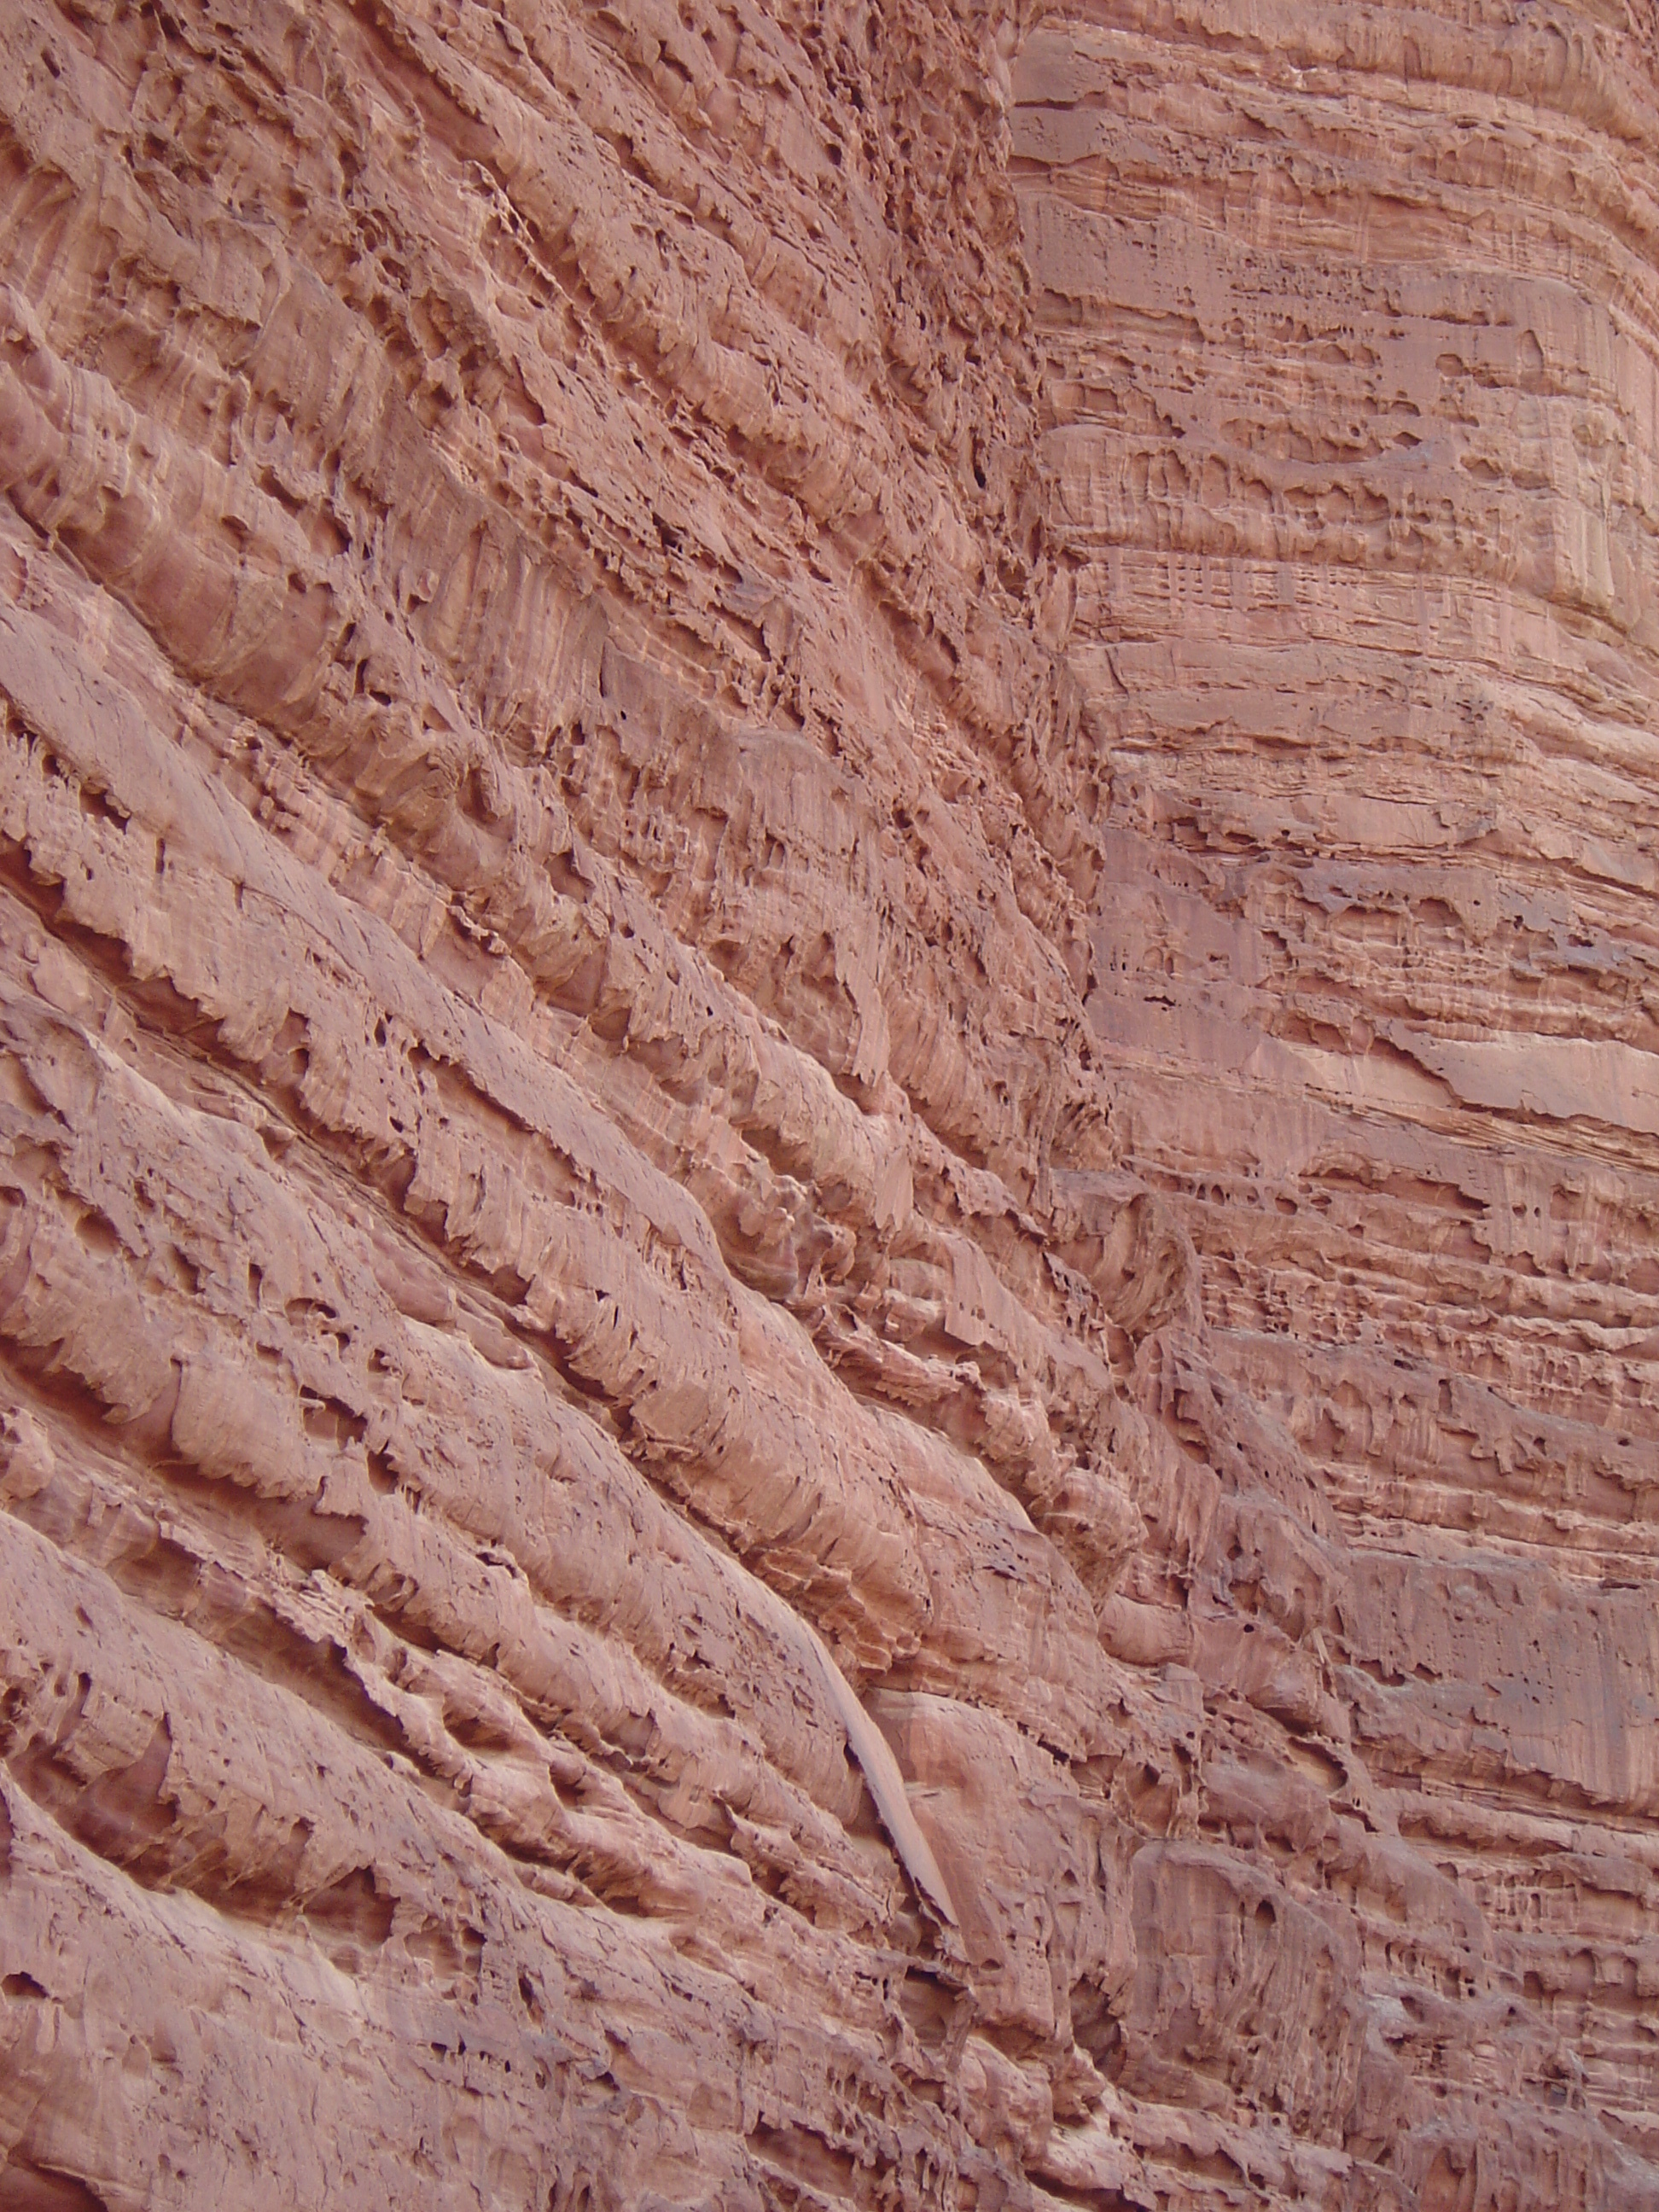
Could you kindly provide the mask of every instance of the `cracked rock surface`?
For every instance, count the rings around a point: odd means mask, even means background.
[[[0,78],[0,2212],[1118,2208],[1150,2212],[1634,2212],[1659,2204],[1659,26],[1651,0],[1084,0],[1046,12],[817,0],[4,0]]]

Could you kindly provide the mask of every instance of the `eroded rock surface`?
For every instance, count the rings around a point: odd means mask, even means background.
[[[660,0],[7,0],[0,50],[0,2208],[1270,2207],[1411,2212],[1659,2206],[1659,52],[1650,7],[1121,0],[1048,14]]]

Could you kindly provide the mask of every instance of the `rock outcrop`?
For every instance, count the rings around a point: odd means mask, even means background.
[[[1040,15],[795,0],[7,0],[0,50],[0,2209],[1139,2206],[1445,2212],[1659,2207],[1659,30],[1650,0],[1473,0],[1457,9],[1238,0],[1103,0]]]

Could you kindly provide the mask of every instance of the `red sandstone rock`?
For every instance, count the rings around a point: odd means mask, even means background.
[[[1053,15],[464,0],[321,6],[9,0],[0,40],[0,2209],[228,2207],[1269,2206],[1428,2212],[1659,2206],[1659,1636],[1653,1620],[1659,1465],[1659,941],[1655,933],[1659,36],[1644,0],[1411,9],[1115,0]]]

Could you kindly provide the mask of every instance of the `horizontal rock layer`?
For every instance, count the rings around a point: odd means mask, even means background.
[[[1459,2212],[1659,2204],[1659,1641],[1652,1607],[1659,1462],[1659,940],[1653,933],[1658,94],[1647,17],[1486,0],[1451,14],[1126,0],[1034,19],[830,4],[15,1],[0,42],[0,2207],[441,2207],[1258,2205]]]

